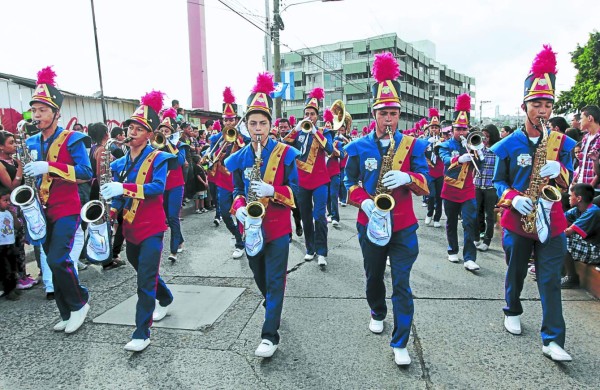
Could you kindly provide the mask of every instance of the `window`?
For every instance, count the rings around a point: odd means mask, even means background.
[[[332,52],[325,52],[323,55],[323,59],[327,68],[331,69],[340,69],[342,66],[342,60],[343,52],[339,51],[336,51]]]

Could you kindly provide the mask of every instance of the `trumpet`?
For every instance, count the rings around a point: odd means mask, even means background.
[[[461,141],[462,145],[466,148],[468,153],[473,157],[480,151],[484,148],[483,138],[484,136],[483,132],[476,131],[469,133],[466,139],[461,135]],[[479,168],[473,159],[471,161],[474,167],[478,174],[480,174]],[[475,152],[471,155],[471,151]]]
[[[306,118],[307,119],[304,119],[297,125],[302,131],[306,133],[310,133],[312,131],[313,125],[312,121],[310,119]]]
[[[209,169],[218,161],[222,153],[228,144],[235,142],[238,136],[237,129],[234,127],[226,128],[222,138],[221,138],[220,142],[216,143],[214,147],[205,155],[204,160],[207,162]],[[213,154],[217,149],[219,149],[218,153],[214,157]]]
[[[151,140],[151,146],[159,150],[163,149],[166,145],[167,140],[166,139],[165,135],[160,131],[155,131]]]

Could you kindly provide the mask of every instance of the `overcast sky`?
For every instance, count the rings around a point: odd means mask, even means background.
[[[345,0],[340,2],[294,5],[281,14],[286,29],[281,33],[281,41],[294,49],[368,37],[395,32],[405,41],[430,40],[436,44],[437,60],[458,71],[476,77],[477,99],[493,101],[484,106],[483,115],[493,115],[495,106],[499,105],[501,114],[515,114],[522,99],[522,88],[532,60],[544,43],[550,43],[558,54],[557,89],[569,89],[576,75],[568,53],[589,40],[589,33],[599,26],[600,7],[589,0],[550,0],[545,2],[516,0],[419,1]],[[152,88],[166,92],[169,99],[178,98],[183,107],[191,107],[187,13],[187,2],[183,0],[95,0],[95,6],[105,95],[136,99]],[[35,78],[38,70],[47,65],[54,65],[59,88],[88,96],[99,90],[90,0],[2,0],[0,7],[3,16],[0,25],[3,52],[0,56],[0,72]],[[239,102],[244,103],[258,73],[263,70],[264,36],[262,32],[215,0],[205,0],[210,109],[220,111],[223,87],[231,86]],[[264,22],[265,0],[223,0],[252,20]],[[282,8],[304,0],[282,0]]]

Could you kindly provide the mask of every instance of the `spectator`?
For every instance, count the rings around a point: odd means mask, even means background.
[[[598,158],[600,151],[600,107],[593,105],[583,107],[580,118],[581,127],[586,132],[581,142],[581,152],[576,156],[579,162],[579,167],[574,173],[573,183],[582,183],[591,184],[594,189],[600,188],[600,179],[598,170]]]
[[[600,208],[592,203],[594,198],[594,190],[592,186],[588,184],[577,184],[572,187],[570,194],[570,205],[573,207],[565,213],[567,220],[571,225],[564,231],[567,238],[567,253],[564,260],[565,271],[565,275],[561,280],[561,288],[565,289],[570,288],[574,288],[579,286],[579,278],[575,269],[575,260],[587,264],[600,264]]]
[[[581,118],[581,114],[578,113],[573,116],[571,124],[571,127],[576,129],[581,130],[581,126],[580,122]]]
[[[565,134],[576,141],[576,142],[580,142],[582,138],[581,131],[575,128],[570,128],[566,130]]]
[[[286,137],[291,130],[291,125],[289,119],[285,118],[281,118],[278,124],[279,136],[282,138]]]
[[[75,123],[72,127],[72,130],[75,131],[84,133],[84,129],[83,125],[79,123]]]
[[[483,162],[479,171],[474,178],[478,214],[477,218],[478,222],[480,236],[480,240],[475,242],[476,248],[481,251],[486,251],[489,247],[494,234],[495,216],[494,209],[498,200],[497,193],[492,181],[496,160],[496,156],[489,148],[501,139],[496,125],[488,124],[483,129],[483,141],[484,147],[481,151],[483,155]]]
[[[195,208],[196,208],[195,213],[198,214],[204,213],[209,211],[204,207],[204,201],[207,196],[208,183],[205,171],[200,162],[201,161],[200,156],[193,156],[192,160],[194,164],[194,179],[195,184],[194,188],[195,194],[194,192]]]
[[[110,135],[110,139],[108,139],[106,143],[106,147],[110,150],[112,156],[116,159],[124,156],[127,151],[127,146],[123,142],[125,139],[125,131],[120,127],[115,127],[111,129]]]
[[[15,211],[10,208],[10,191],[7,187],[0,186],[0,279],[3,285],[3,292],[2,297],[6,297],[9,300],[18,300],[20,295],[16,288],[17,286],[17,260],[18,254],[15,237],[15,230],[20,229],[21,223]]]
[[[500,138],[503,138],[513,133],[514,130],[509,126],[505,125],[500,130]]]
[[[175,100],[172,100],[172,108],[176,109],[175,110],[179,109],[180,105],[179,101],[177,99],[173,99]]]
[[[205,125],[207,137],[211,137],[209,136],[212,135],[214,123],[214,121],[209,119],[205,123]]]
[[[557,116],[549,119],[552,131],[557,131],[563,134],[565,134],[566,131],[568,127],[569,127],[567,122],[564,117]]]
[[[183,108],[177,108],[177,112],[176,121],[177,123],[181,123],[184,122],[185,118],[184,119],[185,111]]]

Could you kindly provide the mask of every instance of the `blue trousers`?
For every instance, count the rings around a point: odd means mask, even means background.
[[[164,192],[163,204],[167,219],[168,224],[171,231],[170,242],[170,250],[171,254],[176,254],[180,244],[184,243],[184,239],[181,230],[179,215],[182,205],[184,190],[184,186],[178,186]]]
[[[374,244],[367,238],[366,227],[357,223],[358,237],[362,252],[366,278],[366,297],[371,310],[371,317],[376,320],[383,320],[387,315],[386,294],[384,279],[387,257],[390,257],[392,283],[392,300],[394,319],[394,327],[390,344],[391,347],[405,348],[408,342],[409,336],[414,314],[414,307],[412,293],[409,282],[411,270],[419,252],[416,232],[418,224],[413,225],[405,229],[393,233],[389,244],[383,247]]]
[[[326,207],[327,199],[328,185],[324,184],[312,190],[299,187],[298,194],[299,206],[305,237],[306,253],[327,256],[327,232]]]
[[[216,213],[215,214],[215,218],[217,219],[221,218],[221,210],[219,206],[219,202],[218,198],[217,187],[215,183],[211,182],[209,182],[209,189],[211,197],[211,201],[215,204]]]
[[[345,176],[345,168],[341,168],[340,173],[340,179],[342,182],[342,184],[340,186],[339,198],[342,203],[347,203],[347,190],[345,186],[344,184],[343,186],[343,180]]]
[[[231,208],[233,200],[233,194],[227,190],[218,186],[217,185],[218,202],[220,209],[222,212],[221,216],[226,226],[230,233],[234,235],[236,241],[235,246],[236,248],[243,249],[245,248],[239,228],[234,224],[232,216],[229,211]]]
[[[439,222],[441,218],[442,212],[442,203],[441,192],[443,184],[443,176],[433,179],[432,177],[429,187],[430,193],[427,199],[428,210],[427,215],[429,217],[433,217],[433,222]]]
[[[266,309],[265,318],[260,338],[270,340],[274,344],[278,344],[280,338],[278,333],[283,305],[289,249],[289,237],[286,235],[265,244],[264,248],[255,256],[248,256],[249,265],[253,273],[254,279],[266,302]]]
[[[330,181],[328,188],[328,201],[327,208],[331,216],[332,220],[335,220],[339,222],[340,218],[339,217],[339,209],[338,203],[340,187],[340,174],[331,176]]]
[[[128,260],[137,272],[137,289],[138,301],[136,307],[136,317],[135,315],[136,329],[131,337],[134,339],[146,339],[150,337],[150,328],[152,324],[152,315],[155,308],[155,300],[158,300],[161,306],[167,306],[172,303],[173,297],[170,291],[162,279],[159,275],[159,270],[161,254],[163,247],[163,242],[164,233],[160,233],[147,238],[138,245],[136,245],[128,241],[126,247],[126,252]]]
[[[46,239],[43,245],[43,249],[47,256],[47,262],[52,272],[52,280],[54,287],[55,300],[61,316],[62,320],[69,320],[71,311],[77,311],[83,307],[89,300],[89,295],[87,289],[80,285],[74,262],[78,259],[70,259],[70,253],[73,245],[75,234],[80,222],[79,214],[61,218],[53,222],[47,220],[47,226]]]
[[[479,235],[477,229],[477,220],[476,199],[472,199],[461,203],[450,201],[444,198],[444,209],[447,217],[446,230],[448,245],[448,254],[458,254],[459,250],[457,231],[458,219],[459,213],[462,213],[462,223],[464,232],[463,253],[463,257],[464,261],[472,260],[476,262],[477,252],[474,242],[479,240]]]
[[[523,237],[503,228],[503,246],[508,265],[505,282],[505,297],[507,305],[504,309],[505,314],[511,316],[519,315],[523,313],[520,296],[527,273],[528,262],[533,249],[535,264],[537,284],[542,306],[542,322],[541,333],[543,344],[547,345],[552,341],[556,342],[559,346],[564,347],[566,330],[562,312],[561,289],[561,274],[564,258],[567,252],[566,239],[564,234],[551,238],[546,244],[542,244],[538,241]]]

